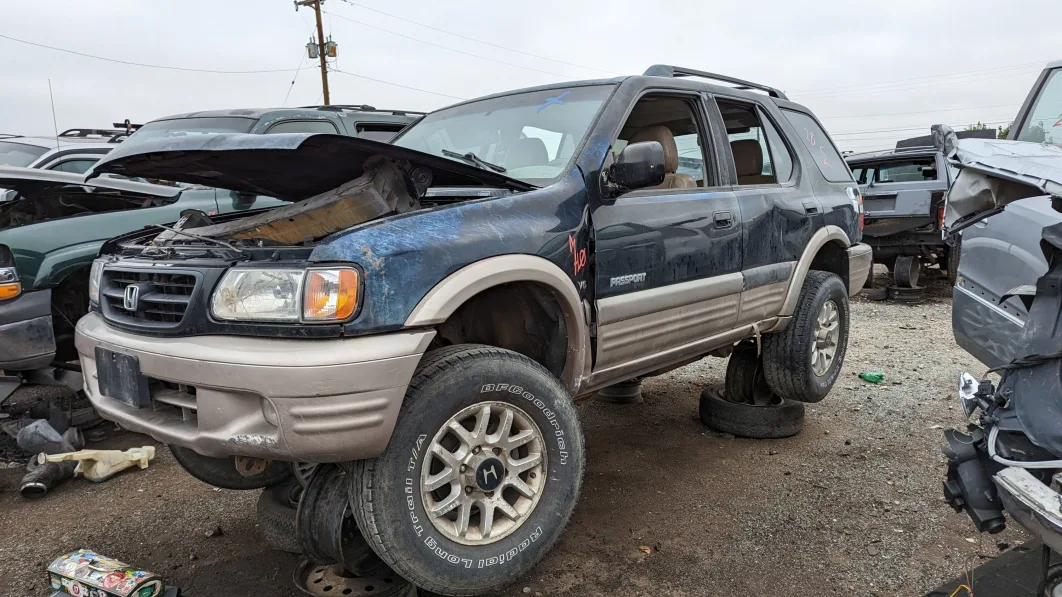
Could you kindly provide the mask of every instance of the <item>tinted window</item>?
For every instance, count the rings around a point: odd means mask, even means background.
[[[299,121],[285,121],[274,125],[267,130],[265,134],[298,133],[315,133],[338,134],[338,129],[332,122],[323,120],[307,121]]]
[[[803,113],[789,110],[781,110],[793,126],[802,142],[809,151],[818,168],[826,180],[832,182],[848,182],[852,181],[851,175],[839,153],[815,120],[808,115]]]
[[[73,173],[79,174],[83,174],[89,170],[98,160],[86,158],[84,159],[72,159],[61,162],[49,168],[51,170]]]
[[[1044,142],[1062,145],[1062,69],[1056,69],[1049,76],[1045,82],[1027,117],[1017,135],[1016,140],[1040,143]]]
[[[774,169],[774,173],[778,182],[785,182],[791,179],[793,170],[793,159],[789,150],[781,136],[768,117],[767,119],[761,111],[761,119],[767,139],[770,151],[770,163]]]
[[[224,133],[248,133],[258,120],[251,118],[229,117],[197,117],[195,118],[181,118],[155,121],[147,123],[124,141],[124,145],[134,144],[153,139],[203,134]]]
[[[358,137],[381,142],[389,142],[399,132],[406,126],[399,124],[392,125],[388,124],[360,124],[356,126],[356,132]]]
[[[862,163],[857,166],[853,166],[853,175],[859,184],[868,184],[872,182],[876,184],[934,181],[940,176],[936,169],[936,162],[933,156],[868,163]]]
[[[25,144],[10,142],[0,142],[0,165],[24,167],[28,166],[47,151],[48,149]]]

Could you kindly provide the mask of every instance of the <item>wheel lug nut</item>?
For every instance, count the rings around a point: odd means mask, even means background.
[[[492,451],[494,455],[500,455],[501,451],[500,448],[495,447]]]
[[[475,454],[479,454],[481,450],[482,449],[478,446],[477,446],[473,448],[473,453]]]
[[[467,470],[467,466],[463,464],[461,466],[460,464],[459,471],[461,473],[465,473]]]
[[[465,489],[465,493],[467,494],[471,494],[473,490],[474,489],[470,486],[466,486]]]
[[[529,475],[529,477],[533,479],[536,478],[536,473],[534,472],[530,472]]]

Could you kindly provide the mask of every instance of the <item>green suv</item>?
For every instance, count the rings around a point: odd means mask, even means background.
[[[153,184],[104,177],[86,184],[81,174],[0,167],[0,188],[17,190],[17,196],[0,204],[0,374],[35,370],[49,365],[53,360],[66,361],[78,358],[73,343],[74,323],[88,311],[88,281],[91,264],[105,240],[131,231],[178,220],[185,209],[199,210],[210,216],[274,207],[286,203],[267,196],[194,185]],[[375,109],[371,106],[334,105],[297,108],[202,111],[166,117],[147,123],[121,144],[128,147],[149,140],[184,138],[204,134],[229,133],[277,134],[290,133],[328,133],[386,141],[422,114],[414,112]],[[17,378],[0,378],[0,404],[17,385]]]

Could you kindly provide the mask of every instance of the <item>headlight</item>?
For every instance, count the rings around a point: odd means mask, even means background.
[[[300,299],[304,270],[233,269],[228,271],[214,292],[211,302],[211,309],[215,318],[226,320],[297,322],[300,316]]]
[[[343,321],[350,318],[356,312],[359,298],[359,272],[353,268],[322,268],[306,270],[234,269],[227,272],[214,292],[211,302],[211,310],[215,318],[223,320],[244,321],[302,322],[315,323]]]
[[[89,295],[90,303],[99,303],[99,293],[104,261],[99,258],[92,263],[89,280]]]
[[[0,267],[0,300],[15,298],[21,294],[21,287],[16,270],[12,267]]]

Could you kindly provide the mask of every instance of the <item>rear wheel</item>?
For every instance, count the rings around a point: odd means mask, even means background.
[[[560,382],[540,365],[517,353],[487,346],[459,345],[426,353],[411,382],[389,445],[379,458],[354,463],[351,497],[358,523],[373,549],[399,574],[426,590],[447,595],[479,595],[493,592],[519,578],[546,555],[563,530],[577,502],[585,461],[582,432],[573,402]]]
[[[961,246],[959,242],[956,242],[954,246],[949,246],[947,249],[946,262],[947,280],[950,287],[954,287],[957,280],[957,272],[959,265],[959,261],[961,250]]]
[[[839,375],[846,351],[849,325],[849,306],[847,288],[836,274],[820,271],[810,271],[805,279],[797,305],[789,324],[784,331],[763,336],[763,370],[767,384],[773,392],[786,399],[812,403],[822,400],[831,390]]]

